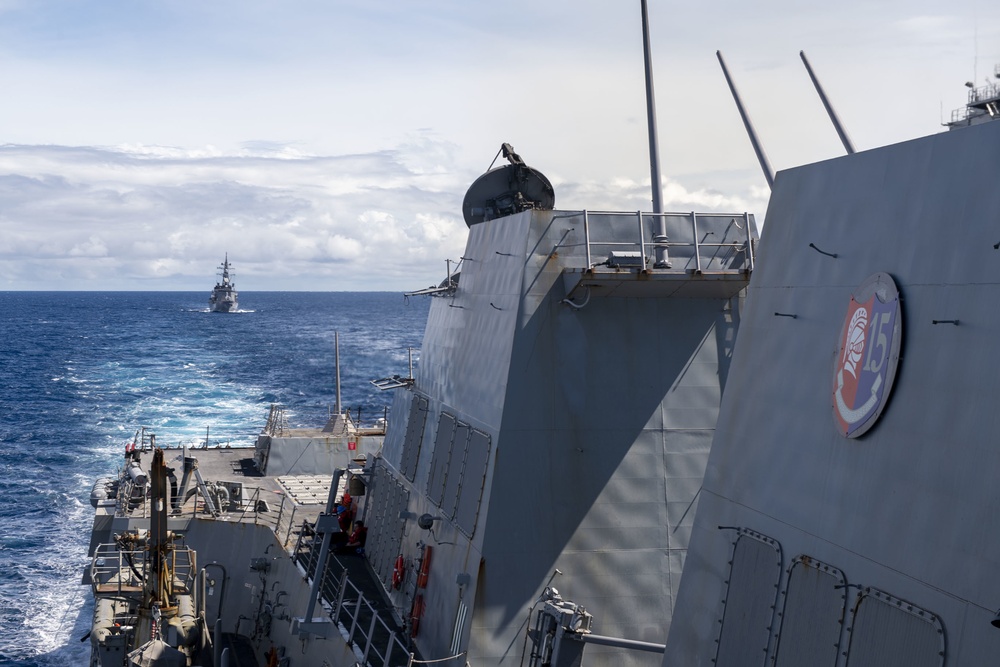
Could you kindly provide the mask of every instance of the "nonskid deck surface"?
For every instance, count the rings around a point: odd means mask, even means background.
[[[232,498],[228,507],[222,508],[218,519],[228,521],[248,521],[254,523],[280,523],[288,530],[288,520],[294,521],[296,532],[303,521],[314,522],[325,506],[331,480],[329,476],[307,475],[274,477],[259,473],[254,461],[254,449],[245,447],[215,447],[211,448],[164,449],[167,466],[173,467],[178,481],[183,476],[184,456],[197,459],[197,468],[203,480],[208,483],[228,482],[242,484],[241,498]],[[187,489],[195,491],[194,497],[180,503],[180,515],[205,517],[206,509],[196,480],[193,474]],[[144,506],[133,510],[133,514],[147,511]],[[143,466],[148,457],[143,453]]]
[[[250,523],[267,526],[298,566],[306,584],[312,586],[323,535],[315,533],[315,526],[328,501],[332,475],[271,476],[260,473],[254,461],[254,448],[214,447],[209,448],[165,448],[165,464],[173,469],[179,483],[182,478],[185,457],[197,459],[197,469],[208,488],[220,482],[240,484],[243,492],[213,517],[204,500],[201,489],[193,473],[187,487],[196,491],[170,514],[171,523],[183,532],[188,519],[201,519],[201,538],[190,545],[197,550],[213,520],[223,523]],[[321,580],[321,604],[327,615],[357,642],[370,643],[378,648],[394,645],[392,658],[404,659],[396,642],[409,643],[386,592],[364,555],[356,553],[330,553]],[[230,665],[255,665],[249,638],[235,634],[223,641],[230,647]],[[129,524],[142,529],[150,510],[148,499],[128,511]],[[112,578],[95,588],[97,595],[122,595],[129,582]],[[144,471],[153,455],[147,450],[139,454]],[[95,529],[96,542],[110,542],[113,538],[109,531],[99,535]],[[113,506],[98,507],[98,514],[115,512]],[[350,583],[341,590],[345,573]],[[336,497],[344,494],[342,481]],[[381,622],[372,622],[376,614]]]

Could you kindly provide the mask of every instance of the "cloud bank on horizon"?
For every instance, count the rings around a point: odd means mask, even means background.
[[[7,100],[0,113],[0,289],[209,289],[222,254],[228,252],[241,290],[407,290],[438,283],[464,249],[466,230],[459,208],[466,189],[488,166],[503,140],[554,182],[557,207],[648,211],[650,198],[638,8],[607,0],[510,1],[503,8],[448,0],[412,3],[306,0],[281,7],[258,0],[161,1],[0,0],[0,82]],[[843,153],[797,58],[804,48],[859,150],[928,134],[965,98],[961,81],[986,79],[1000,60],[1000,9],[957,2],[945,10],[926,2],[844,3],[835,7],[801,8],[789,3],[759,9],[731,0],[707,8],[649,1],[665,204],[670,210],[749,211],[763,218],[768,194],[713,54],[721,47],[776,169],[835,156]]]
[[[457,261],[462,254],[467,229],[460,208],[465,189],[475,175],[436,170],[424,171],[406,158],[411,147],[360,155],[322,156],[246,151],[238,155],[205,155],[148,147],[111,148],[0,145],[0,289],[182,290],[211,288],[215,267],[225,252],[237,267],[238,287],[245,290],[375,290],[418,289],[444,280],[447,260]],[[637,210],[648,200],[649,183],[619,181],[611,183],[556,183],[557,195],[592,202],[591,208]],[[664,197],[686,210],[746,210],[746,206],[715,192],[691,192],[668,182]]]

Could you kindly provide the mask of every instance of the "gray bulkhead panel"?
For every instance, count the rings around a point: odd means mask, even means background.
[[[580,265],[583,239],[582,217],[556,215],[533,214],[525,256],[508,260],[523,268],[522,291],[490,487],[478,595],[471,623],[470,655],[480,665],[518,658],[528,609],[548,582],[595,615],[594,633],[663,643],[683,562],[697,494],[706,461],[737,323],[735,299],[594,298],[580,310],[564,304],[563,268]],[[588,661],[613,660],[623,665],[658,664],[658,655],[593,646],[587,648]],[[635,236],[634,219],[618,226],[627,237]]]
[[[996,479],[1000,456],[996,441],[1000,415],[992,398],[1000,392],[1000,308],[1000,252],[994,246],[1000,239],[1000,123],[990,123],[781,172],[775,182],[757,268],[751,286],[698,511],[663,665],[711,665],[722,616],[731,539],[719,525],[757,530],[780,543],[787,559],[804,556],[820,559],[844,572],[853,606],[857,587],[876,587],[941,619],[944,643],[890,639],[874,648],[859,640],[854,644],[888,664],[937,664],[939,647],[946,665],[984,665],[1000,656],[1000,631],[989,624],[1000,603],[1000,580],[990,575],[1000,564],[1000,537],[994,527],[1000,508]],[[899,287],[903,315],[902,354],[892,393],[878,422],[860,438],[846,439],[835,429],[832,392],[839,340],[852,291],[875,272],[888,272]],[[904,628],[907,624],[892,620],[879,628]],[[916,622],[908,632],[918,635],[927,628]],[[897,646],[890,663],[884,646]],[[848,655],[847,664],[870,664]]]

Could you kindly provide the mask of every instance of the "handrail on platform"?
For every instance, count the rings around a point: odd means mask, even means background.
[[[713,213],[679,212],[654,213],[638,211],[633,214],[619,212],[583,210],[569,215],[557,215],[561,218],[582,216],[584,243],[566,244],[560,243],[557,247],[585,247],[586,266],[591,269],[608,264],[608,260],[594,262],[595,248],[614,249],[635,248],[639,256],[628,256],[629,268],[637,268],[643,271],[654,269],[670,270],[672,266],[668,258],[671,249],[694,248],[687,260],[693,262],[693,271],[699,274],[714,263],[713,271],[740,273],[749,273],[753,271],[755,260],[754,236],[749,213]],[[609,225],[612,218],[625,219],[630,215],[635,215],[637,226],[637,235],[633,241],[609,240],[595,240],[595,229],[603,223]],[[661,219],[688,219],[690,226],[684,237],[679,240],[663,240],[659,232]],[[730,242],[707,242],[700,236],[707,227],[714,226],[716,231],[704,231],[704,237],[717,234],[719,223],[712,225],[712,221],[723,221],[728,218],[729,222],[724,228],[727,235],[734,225],[739,231]],[[726,263],[732,264],[732,256],[738,253],[745,253],[745,258],[739,268],[726,268]],[[662,251],[662,260],[653,262],[648,253]],[[725,256],[719,257],[721,249],[729,249]]]

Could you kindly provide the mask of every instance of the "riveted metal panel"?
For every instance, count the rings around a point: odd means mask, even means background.
[[[867,588],[858,594],[849,630],[850,640],[847,663],[848,667],[875,665],[882,667],[941,667],[945,662],[945,637],[942,624],[936,615],[905,601],[873,588]]]
[[[451,451],[456,421],[452,414],[442,413],[439,419],[427,489],[428,496],[436,505],[441,506],[445,485],[449,459],[451,455]]]
[[[781,574],[781,559],[780,546],[773,540],[748,530],[741,530],[734,547],[724,613],[720,630],[716,666],[721,667],[754,667],[764,665],[767,653],[778,586]]]
[[[415,476],[420,451],[423,439],[428,409],[428,402],[426,398],[417,395],[411,403],[407,424],[401,463],[401,472],[412,482]]]
[[[777,642],[775,667],[796,667],[807,664],[813,667],[834,666],[838,658],[841,631],[846,608],[846,583],[843,573],[838,569],[805,556],[799,556],[793,562],[790,570],[781,617],[781,624]]]

